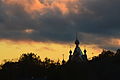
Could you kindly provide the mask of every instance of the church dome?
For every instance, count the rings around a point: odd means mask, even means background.
[[[70,55],[72,54],[72,50],[69,51]]]
[[[79,40],[77,40],[76,39],[75,44],[79,44]]]

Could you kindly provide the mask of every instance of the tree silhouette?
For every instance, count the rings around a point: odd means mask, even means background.
[[[120,56],[120,49],[117,50],[115,55],[118,56]]]
[[[28,53],[26,54],[22,54],[20,57],[18,62],[22,62],[26,64],[39,64],[41,62],[40,57],[36,55],[33,53]]]
[[[111,51],[103,50],[103,52],[97,56],[92,58],[92,59],[85,63],[70,63],[60,64],[60,62],[59,60],[56,62],[48,58],[46,58],[42,61],[40,58],[40,57],[33,53],[27,53],[22,54],[18,60],[18,61],[15,62],[11,61],[7,61],[3,64],[1,65],[0,70],[0,80],[109,80],[107,79],[112,80],[120,79],[119,75],[120,73],[120,49],[118,49],[115,53]]]

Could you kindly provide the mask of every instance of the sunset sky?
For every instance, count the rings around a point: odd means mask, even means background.
[[[63,55],[64,53],[66,61],[68,59],[69,51],[71,46],[72,51],[74,50],[75,46],[74,42],[75,40],[75,36],[76,32],[78,33],[78,37],[80,41],[80,46],[82,50],[83,51],[86,47],[88,57],[90,58],[93,56],[97,56],[103,49],[112,50],[117,50],[120,46],[120,4],[119,6],[120,1],[118,0],[0,0],[0,62],[5,59],[16,59],[23,53],[28,53],[32,52],[38,55],[43,59],[46,57],[48,57],[54,60],[62,59],[62,53]]]

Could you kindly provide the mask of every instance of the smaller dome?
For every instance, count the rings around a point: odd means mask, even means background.
[[[84,52],[85,53],[88,51],[85,49]]]
[[[79,44],[79,40],[77,40],[76,39],[75,44]]]
[[[72,50],[70,50],[69,52],[71,55],[72,51]]]

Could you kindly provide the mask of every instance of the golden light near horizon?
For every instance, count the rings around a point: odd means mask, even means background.
[[[65,60],[68,60],[69,55],[70,45],[66,43],[65,44],[63,43],[46,42],[42,42],[26,41],[17,41],[19,42],[15,41],[5,40],[1,40],[0,43],[0,61],[1,63],[4,59],[11,60],[13,59],[14,60],[19,58],[21,54],[26,53],[31,53],[31,52],[36,54],[39,55],[42,60],[46,57],[47,57],[53,60],[57,61],[58,59],[62,60],[63,58],[62,54],[66,55],[65,56]],[[102,50],[95,45],[80,45],[80,46],[83,52],[84,48],[84,46],[86,46],[88,58],[90,58],[94,56],[97,56],[101,51]],[[74,51],[75,46],[72,42],[71,45],[72,43],[71,50]],[[92,54],[93,53],[95,54]]]

